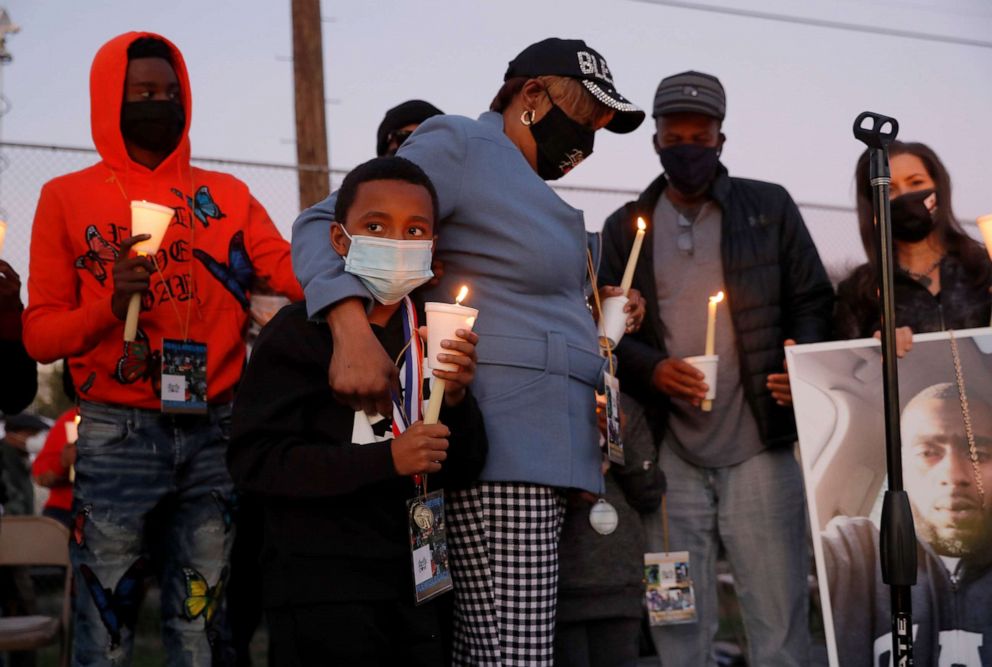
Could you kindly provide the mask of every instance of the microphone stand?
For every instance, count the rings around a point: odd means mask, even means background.
[[[894,273],[893,248],[889,196],[891,178],[887,147],[898,134],[898,123],[896,119],[865,111],[856,118],[853,129],[855,137],[869,147],[870,178],[878,239],[875,259],[879,274],[879,292],[881,299],[881,344],[882,350],[884,413],[888,486],[883,499],[880,534],[880,553],[883,582],[889,586],[892,628],[892,665],[912,667],[913,663],[911,588],[916,583],[917,547],[914,523],[908,497],[903,486],[901,451],[900,409],[895,330]],[[866,127],[866,121],[871,121],[871,127]]]

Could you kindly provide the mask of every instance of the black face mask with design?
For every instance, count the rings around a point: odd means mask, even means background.
[[[678,191],[687,196],[694,196],[702,193],[708,188],[716,174],[719,162],[720,148],[694,144],[679,144],[659,149],[660,160],[667,179]]]
[[[892,234],[894,239],[905,242],[913,243],[921,241],[931,234],[935,226],[933,214],[936,209],[936,199],[934,189],[928,189],[904,194],[890,200],[892,228]]]
[[[185,115],[183,107],[179,102],[168,100],[127,101],[122,104],[120,125],[123,138],[141,148],[158,153],[171,153],[179,143],[185,124]]]
[[[554,103],[542,119],[529,127],[537,145],[537,173],[544,180],[556,180],[562,177],[593,152],[595,131],[583,126],[572,119]]]

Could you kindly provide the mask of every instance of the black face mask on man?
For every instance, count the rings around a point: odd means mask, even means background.
[[[924,240],[933,231],[935,224],[933,214],[936,209],[936,196],[933,188],[904,194],[890,200],[892,228],[892,234],[894,239],[905,242],[914,243]]]
[[[552,102],[552,107],[541,120],[529,126],[537,145],[537,173],[544,180],[556,180],[562,177],[593,152],[595,131],[585,127],[573,120],[559,107]]]
[[[679,144],[659,149],[659,155],[662,167],[669,182],[681,193],[688,196],[695,196],[705,191],[715,177],[719,162],[720,149],[716,147],[705,146],[696,144]]]
[[[164,100],[125,101],[122,106],[120,126],[123,137],[140,148],[158,153],[171,153],[180,141],[185,124],[185,114],[182,105],[178,101]]]

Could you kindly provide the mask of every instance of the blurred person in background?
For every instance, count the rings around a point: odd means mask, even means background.
[[[49,432],[42,448],[32,464],[32,473],[35,481],[39,486],[47,488],[49,492],[42,514],[58,521],[68,528],[72,528],[72,486],[71,471],[75,462],[76,454],[75,441],[69,442],[67,438],[66,424],[74,422],[78,415],[78,409],[73,407],[62,414],[56,421]]]
[[[421,100],[409,100],[389,109],[386,113],[377,130],[376,143],[376,153],[378,157],[390,156],[395,155],[399,148],[425,120],[434,116],[443,115],[444,112],[428,102]]]
[[[4,506],[5,513],[11,515],[34,515],[34,491],[31,475],[30,455],[40,451],[49,427],[42,419],[30,413],[7,416],[4,421],[4,435],[0,443],[0,458],[2,458],[2,469],[3,481],[7,496],[7,500]]]

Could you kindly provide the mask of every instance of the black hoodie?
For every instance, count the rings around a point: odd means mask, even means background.
[[[332,352],[332,336],[326,324],[308,321],[304,302],[284,307],[260,333],[234,405],[228,464],[237,487],[261,497],[264,509],[263,594],[267,606],[412,597],[414,589],[405,502],[416,494],[412,478],[399,476],[394,469],[389,440],[364,444],[352,443],[353,429],[362,416],[335,399],[328,384],[327,372]],[[429,475],[430,489],[463,487],[475,481],[484,463],[488,445],[480,412],[470,392],[458,407],[442,409],[439,421],[450,428],[448,456],[441,473]],[[384,328],[372,327],[390,358],[396,358],[404,346],[402,320],[398,310]]]
[[[917,584],[912,587],[912,614],[914,638],[914,659],[916,667],[986,667],[992,663],[992,552],[961,559],[954,573],[949,572],[942,561],[928,544],[918,542]],[[844,667],[888,667],[891,663],[891,628],[889,587],[882,582],[879,552],[879,531],[869,519],[860,517],[837,517],[831,521],[822,537],[839,664]]]

